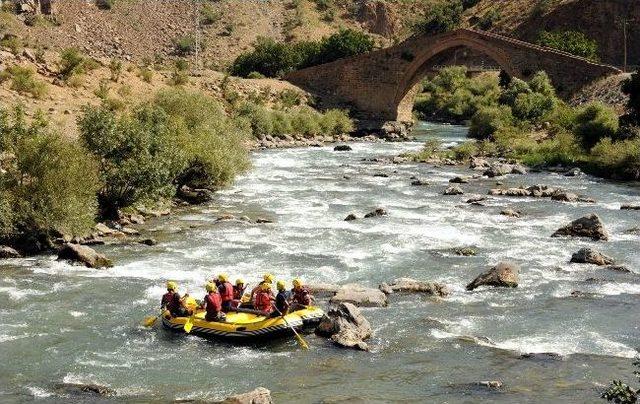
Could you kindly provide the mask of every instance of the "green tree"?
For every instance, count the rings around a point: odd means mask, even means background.
[[[598,46],[596,41],[589,38],[583,33],[579,31],[542,31],[539,36],[537,44],[553,48],[595,61],[599,60],[598,51]]]
[[[619,119],[615,110],[601,103],[595,103],[589,104],[580,110],[575,119],[575,127],[574,132],[581,142],[585,149],[589,150],[603,138],[614,138],[619,128]]]
[[[426,17],[414,27],[414,30],[421,33],[432,35],[451,31],[459,27],[462,20],[463,6],[462,2],[459,0],[447,0],[434,5]]]
[[[640,124],[640,72],[636,72],[628,79],[623,83],[622,89],[623,93],[629,96],[629,100],[627,104],[628,109],[631,111],[631,116],[636,124]]]
[[[64,138],[49,128],[44,116],[37,116],[31,124],[27,124],[23,110],[18,107],[12,115],[4,111],[0,111],[0,145],[3,152],[12,157],[0,163],[4,171],[0,171],[0,241],[18,242],[24,238],[45,236],[54,231],[74,235],[81,235],[92,227],[96,213],[96,195],[99,185],[96,163],[87,152],[76,142]]]

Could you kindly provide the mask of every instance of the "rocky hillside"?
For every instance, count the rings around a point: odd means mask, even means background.
[[[25,23],[24,15],[18,18],[4,12],[0,19],[0,30],[20,36],[34,47],[40,46],[58,50],[73,44],[94,56],[118,57],[131,60],[168,58],[176,55],[176,42],[194,36],[196,20],[200,14],[206,64],[216,68],[223,68],[239,53],[249,48],[258,36],[290,41],[318,38],[332,33],[343,27],[360,29],[373,34],[381,47],[410,36],[412,25],[429,12],[434,4],[444,0],[200,0],[197,7],[195,1],[153,0],[109,0],[114,5],[108,10],[89,0],[53,0],[55,19],[54,24],[39,20]],[[598,41],[602,61],[618,65],[623,65],[623,20],[628,19],[629,60],[632,65],[640,64],[640,8],[635,0],[482,0],[464,13],[466,26],[486,29],[534,42],[542,30],[579,30]]]

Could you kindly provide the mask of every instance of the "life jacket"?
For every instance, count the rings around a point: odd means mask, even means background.
[[[255,299],[254,308],[257,310],[267,312],[271,312],[271,305],[270,294],[266,292],[261,290],[256,294]]]
[[[302,305],[306,305],[307,306],[311,304],[311,299],[309,291],[307,287],[305,286],[300,287],[302,288],[295,288],[292,290],[293,294],[293,301]]]
[[[163,295],[161,302],[161,306],[166,308],[169,312],[173,314],[177,312],[180,307],[180,295],[175,292],[168,292]]]
[[[220,285],[219,288],[220,295],[223,303],[228,302],[234,299],[234,291],[233,286],[230,282],[225,282]]]
[[[206,295],[204,299],[206,303],[206,312],[208,316],[211,315],[216,316],[222,309],[222,301],[219,293],[215,292]]]
[[[288,298],[288,294],[286,291],[282,291],[277,294],[275,304],[277,309],[280,313],[284,313],[287,309],[289,306],[287,302]]]
[[[245,286],[241,288],[237,286],[233,286],[233,298],[236,300],[241,300],[245,290]]]

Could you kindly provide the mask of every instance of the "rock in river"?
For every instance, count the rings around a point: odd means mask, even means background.
[[[60,383],[55,386],[56,393],[65,396],[83,396],[106,397],[111,397],[116,395],[116,392],[108,387],[100,385],[94,384],[72,383]]]
[[[333,150],[336,151],[352,151],[352,148],[348,145],[336,145]]]
[[[344,220],[345,221],[353,221],[357,219],[357,216],[355,214],[351,213],[352,214],[347,215]]]
[[[366,214],[364,217],[367,218],[379,217],[388,215],[388,213],[385,209],[381,208],[378,208],[373,211]]]
[[[423,293],[432,296],[447,297],[450,293],[449,288],[445,285],[440,283],[419,281],[409,278],[397,278],[387,287],[394,292],[408,292]]]
[[[58,260],[69,260],[69,261],[81,263],[90,268],[112,267],[113,265],[111,260],[89,247],[76,244],[67,243],[58,251]]]
[[[603,223],[597,214],[591,214],[575,220],[569,224],[557,230],[552,236],[553,237],[567,236],[578,237],[587,237],[596,241],[600,240],[607,241],[609,237]]]
[[[368,339],[372,334],[372,330],[370,324],[357,307],[350,303],[341,303],[335,308],[330,309],[327,314],[325,314],[316,330],[317,335],[330,337],[333,342],[338,345],[349,348],[354,348],[367,351],[369,348],[364,340]]]
[[[519,279],[519,268],[514,264],[506,262],[502,262],[497,265],[486,272],[483,273],[466,286],[466,290],[473,290],[478,287],[483,285],[499,287],[517,287]]]
[[[330,303],[335,304],[347,302],[362,307],[382,307],[387,305],[387,298],[385,294],[378,289],[369,288],[354,284],[348,284],[341,287],[331,299]]]
[[[271,395],[269,390],[263,387],[259,387],[254,390],[246,393],[234,395],[227,398],[219,403],[226,404],[272,404],[273,402]]]
[[[19,252],[12,248],[7,246],[0,246],[0,259],[13,258],[19,258],[22,256]]]
[[[582,248],[577,252],[572,255],[570,262],[575,263],[584,263],[598,265],[598,266],[611,265],[615,263],[613,258],[607,256],[591,248]]]
[[[458,186],[451,186],[447,188],[446,188],[442,195],[460,195],[464,194],[464,191]]]
[[[503,209],[500,213],[501,215],[510,217],[519,218],[520,218],[522,213],[523,212],[512,209],[506,208],[508,209]]]

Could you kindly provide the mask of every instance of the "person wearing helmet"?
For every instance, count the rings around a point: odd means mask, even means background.
[[[289,301],[289,293],[286,289],[285,281],[278,280],[276,285],[278,292],[275,298],[275,306],[276,310],[272,314],[273,317],[279,316],[283,316],[288,314],[290,306]]]
[[[251,291],[251,299],[253,302],[255,294],[259,291],[264,284],[269,284],[270,287],[269,290],[271,293],[272,298],[274,296],[273,295],[271,291],[271,284],[273,283],[274,277],[272,274],[268,273],[263,276],[263,280]]]
[[[235,284],[233,287],[234,300],[236,300],[240,301],[242,298],[244,294],[244,292],[246,288],[244,280],[241,278],[237,278]]]
[[[234,309],[238,308],[242,305],[242,301],[246,287],[243,278],[237,278],[235,284],[233,287],[233,299],[230,306]]]
[[[177,283],[174,281],[167,281],[167,292],[162,296],[161,303],[161,310],[167,310],[172,317],[182,317],[188,315],[187,309],[184,306],[183,300],[180,295],[177,291],[178,287]],[[188,293],[185,297],[188,297]]]
[[[230,311],[232,308],[232,303],[234,296],[233,286],[228,280],[228,276],[225,274],[220,274],[215,282],[217,286],[222,302],[222,310],[226,312]]]
[[[225,317],[222,311],[222,300],[217,288],[214,283],[208,282],[205,286],[207,293],[204,298],[202,303],[201,308],[206,310],[205,321],[224,321]]]
[[[273,299],[271,289],[271,284],[269,283],[263,282],[259,288],[255,295],[254,308],[259,311],[264,313],[267,316],[271,314],[272,310],[272,303],[271,303]]]
[[[291,310],[293,311],[305,308],[310,305],[311,305],[313,301],[313,297],[310,293],[308,288],[304,285],[301,279],[297,278],[292,281],[293,287],[291,291],[292,297],[292,305]]]

